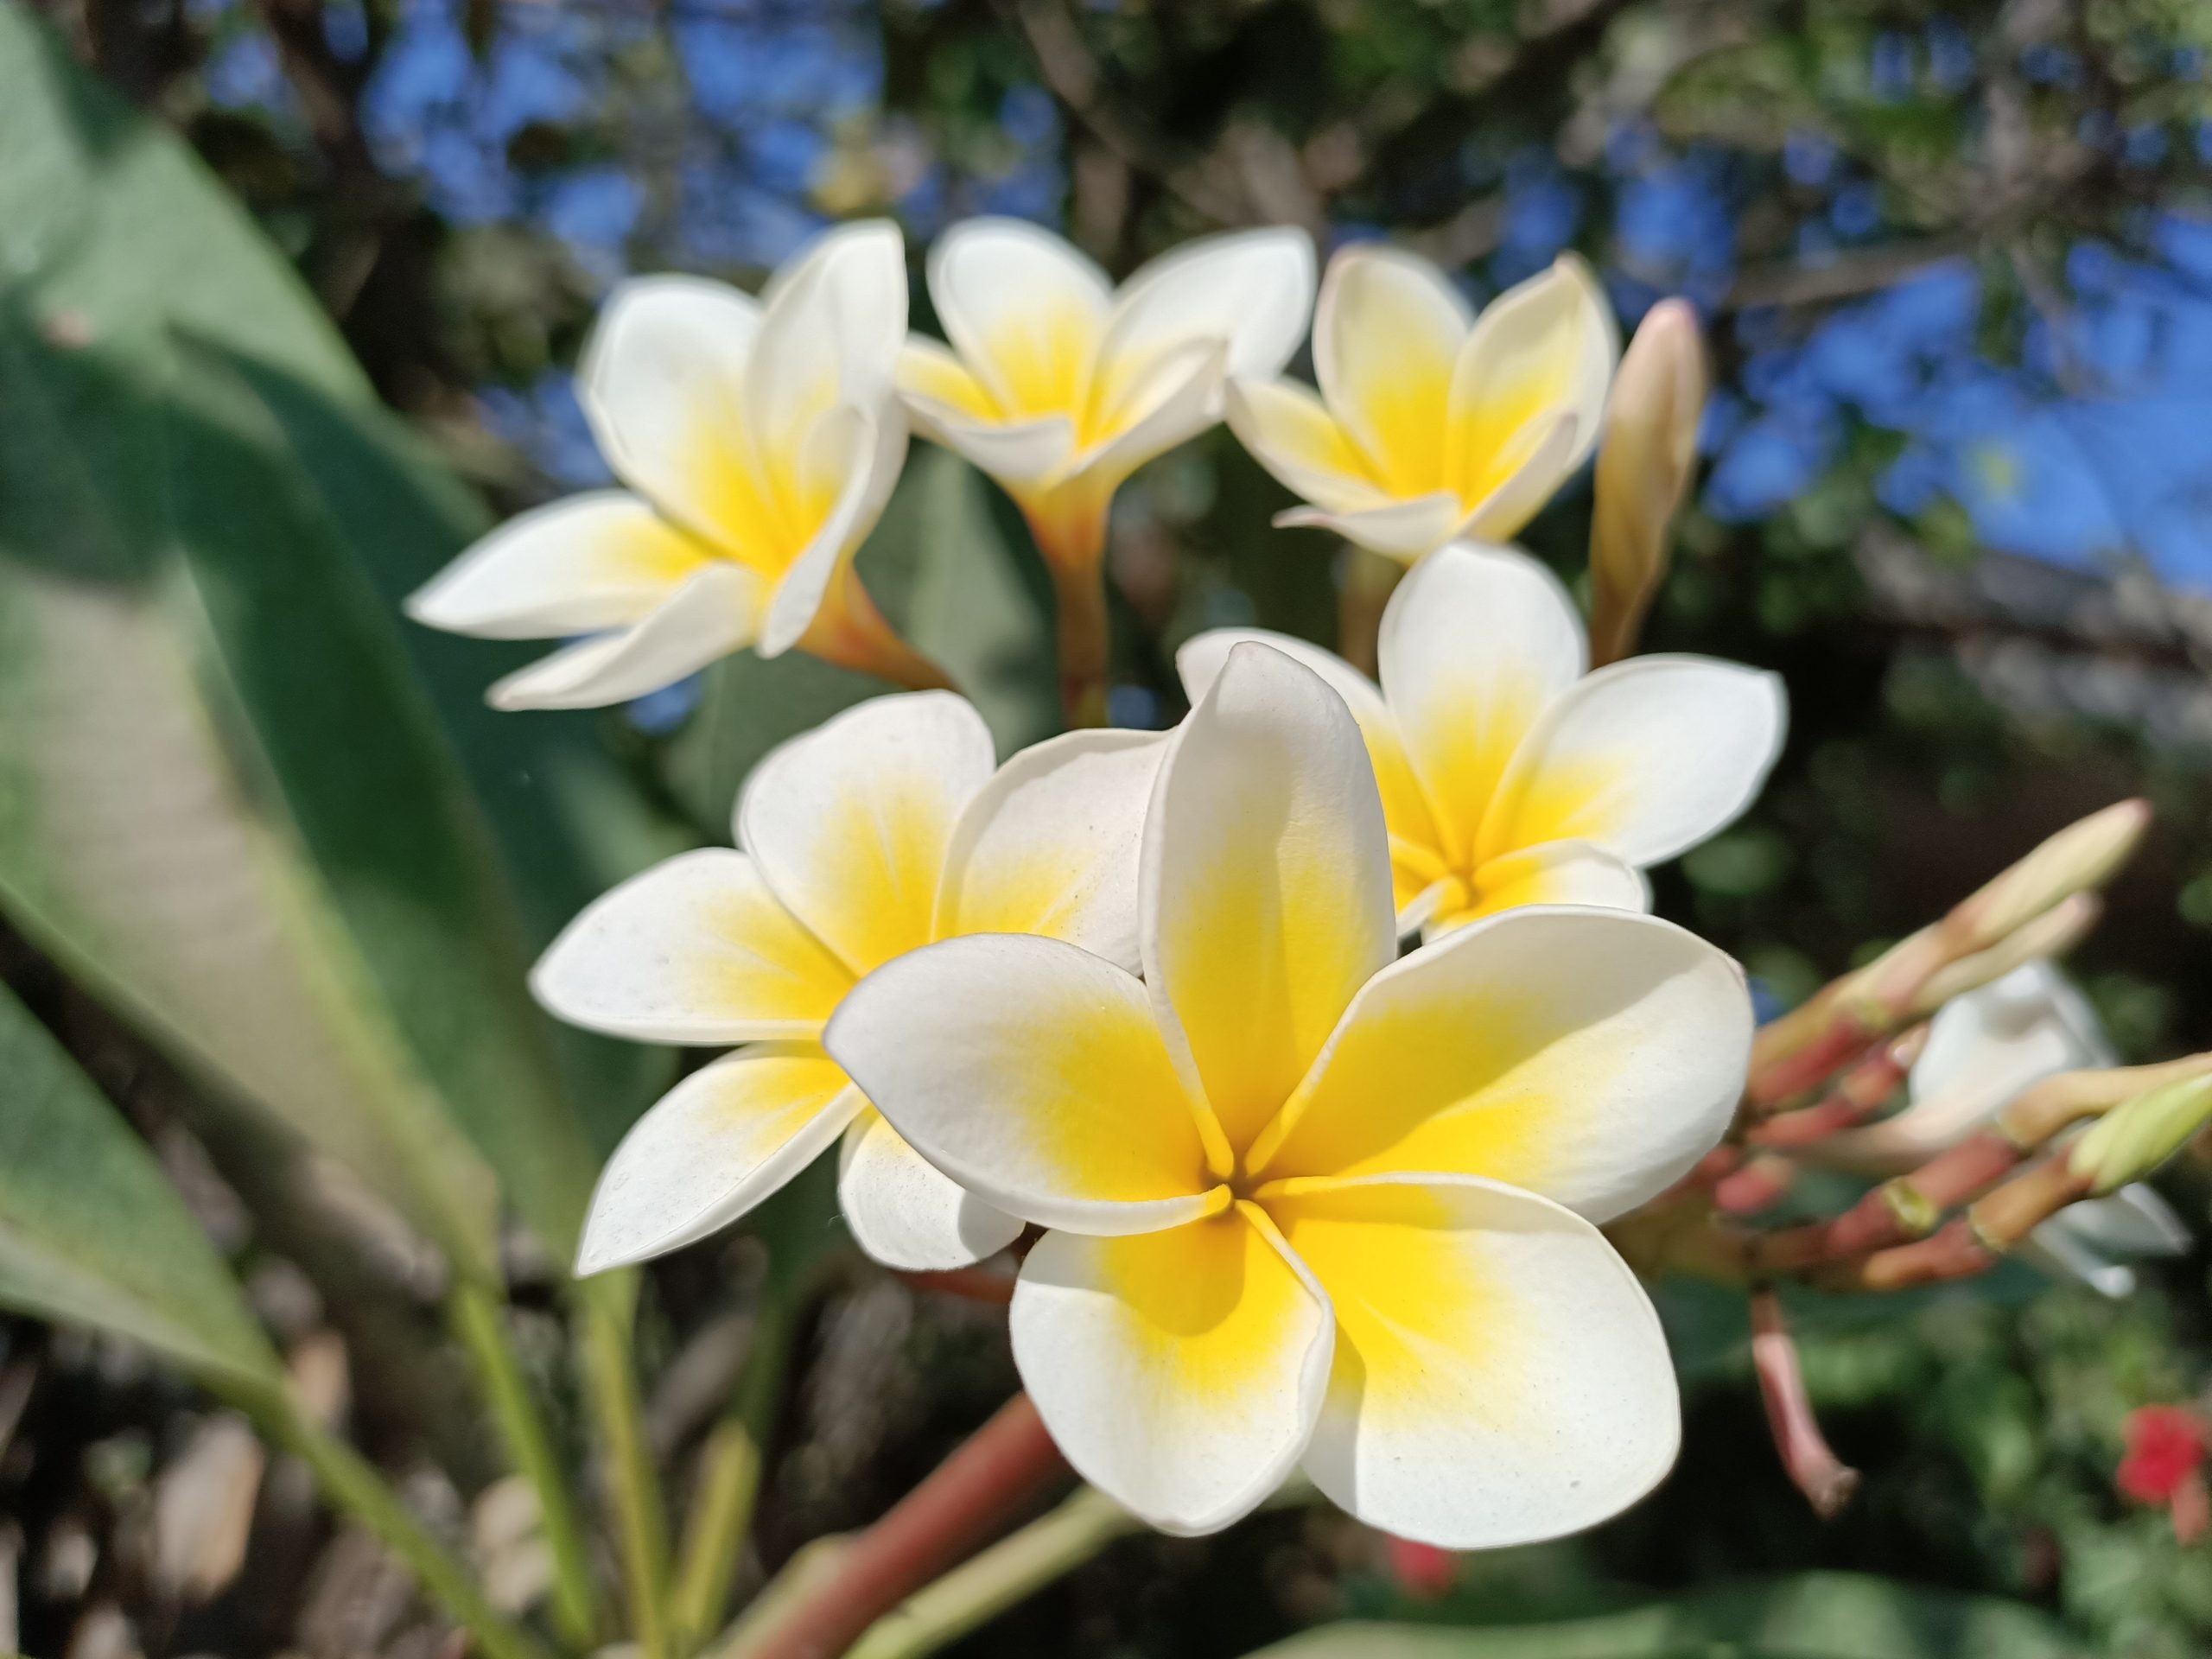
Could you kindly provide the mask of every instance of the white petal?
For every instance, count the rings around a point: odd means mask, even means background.
[[[1093,391],[1111,404],[1161,358],[1198,341],[1218,341],[1225,346],[1227,374],[1265,378],[1280,373],[1305,336],[1314,298],[1315,265],[1311,238],[1294,226],[1220,233],[1185,243],[1135,272],[1116,297],[1100,353],[1100,384]]]
[[[1491,1182],[1425,1175],[1395,1181],[1306,1183],[1300,1194],[1266,1201],[1289,1243],[1327,1293],[1338,1319],[1337,1351],[1327,1398],[1304,1465],[1322,1492],[1363,1522],[1395,1535],[1448,1548],[1487,1548],[1536,1541],[1592,1527],[1637,1501],[1666,1475],[1680,1444],[1680,1408],[1674,1369],[1656,1314],[1636,1277],[1591,1223],[1539,1197]]]
[[[1480,495],[1497,457],[1511,448],[1513,438],[1534,426],[1549,427],[1561,416],[1572,416],[1577,436],[1558,472],[1562,477],[1585,460],[1598,442],[1610,387],[1621,351],[1618,323],[1605,294],[1585,261],[1567,253],[1548,270],[1504,292],[1483,311],[1458,356],[1451,392],[1452,447],[1465,494]]]
[[[928,691],[882,697],[863,702],[773,751],[755,767],[741,792],[737,816],[738,839],[783,903],[859,974],[931,939],[936,895],[954,826],[967,804],[991,777],[995,753],[988,729],[966,700],[947,692]]]
[[[1239,643],[1205,696],[1185,723],[1159,779],[1146,829],[1142,896],[1146,980],[1166,1027],[1181,1032],[1207,1102],[1232,1147],[1241,1147],[1277,1113],[1360,986],[1397,953],[1389,849],[1379,795],[1359,730],[1340,696],[1316,673],[1268,645]]]
[[[1332,258],[1321,287],[1314,321],[1313,351],[1317,378],[1329,410],[1365,455],[1377,478],[1394,496],[1408,497],[1453,486],[1446,464],[1447,416],[1452,370],[1472,322],[1465,301],[1434,265],[1414,254],[1375,243],[1343,249]]]
[[[837,1069],[810,1045],[763,1044],[739,1051],[687,1077],[646,1113],[623,1139],[600,1179],[586,1221],[576,1271],[586,1274],[647,1259],[702,1238],[736,1219],[783,1185],[835,1139],[866,1103]]]
[[[1279,528],[1310,527],[1327,530],[1356,544],[1409,563],[1438,549],[1460,531],[1465,516],[1457,496],[1440,491],[1372,507],[1326,511],[1317,508],[1296,508],[1278,514],[1274,522]]]
[[[1218,420],[1225,348],[1219,341],[1201,341],[1161,355],[1129,391],[1113,421],[1101,429],[1109,435],[1077,458],[1076,466],[1107,483],[1118,484],[1142,464],[1211,426]]]
[[[870,1109],[848,1128],[841,1152],[839,1205],[855,1240],[872,1259],[899,1271],[934,1271],[973,1265],[1011,1244],[1023,1230],[1022,1222],[995,1209],[932,1167],[906,1143],[880,1114]]]
[[[1380,507],[1389,499],[1372,476],[1364,456],[1314,393],[1294,381],[1232,380],[1225,390],[1226,415],[1231,429],[1247,450],[1286,487],[1323,511],[1342,512]]]
[[[925,948],[877,969],[845,999],[823,1040],[900,1135],[938,1169],[1007,1212],[1044,1225],[1105,1236],[1147,1231],[1217,1211],[1228,1197],[1208,1170],[1196,1116],[1138,980],[1109,963],[1060,941],[1017,935],[972,935]]]
[[[1586,665],[1586,636],[1568,594],[1551,571],[1517,550],[1454,543],[1424,560],[1404,579],[1385,608],[1377,642],[1382,688],[1410,760],[1433,810],[1447,863],[1464,867],[1510,763],[1545,709],[1582,676]]]
[[[807,464],[836,473],[835,505],[779,581],[758,644],[761,656],[773,658],[798,644],[813,624],[836,580],[878,521],[903,464],[907,442],[903,418],[880,419],[855,406],[844,404],[817,423],[810,442]]]
[[[1184,1535],[1215,1531],[1252,1510],[1281,1484],[1306,1446],[1327,1382],[1334,1328],[1327,1302],[1262,1215],[1245,1207],[1167,1231],[1109,1239],[1049,1232],[1027,1257],[1014,1294],[1009,1323],[1017,1367],[1057,1445],[1086,1480],[1157,1529]]]
[[[802,440],[812,423],[837,404],[853,404],[876,416],[893,397],[899,353],[906,340],[907,289],[902,236],[889,221],[873,220],[838,226],[812,243],[766,292],[760,332],[743,384],[745,416],[763,455]]]
[[[1085,392],[1109,308],[1109,284],[1095,264],[1066,242],[1036,226],[1010,219],[985,217],[960,221],[938,239],[928,257],[927,284],[941,324],[962,360],[1009,416],[1076,412]]]
[[[707,548],[658,516],[647,503],[625,492],[604,491],[575,496],[524,512],[478,541],[405,601],[407,614],[426,626],[480,637],[520,639],[577,634],[628,626],[644,618],[711,559]]]
[[[752,573],[734,564],[718,560],[699,569],[647,617],[624,631],[576,644],[495,683],[486,700],[501,709],[588,708],[630,700],[669,685],[753,641],[759,629],[760,582]]]
[[[2169,1257],[2187,1254],[2193,1243],[2192,1234],[2170,1205],[2151,1186],[2139,1182],[2121,1188],[2107,1198],[2073,1204],[2060,1211],[2053,1220],[2072,1236],[2097,1249],[2116,1255]]]
[[[901,394],[917,429],[934,441],[955,451],[982,472],[1008,486],[1043,483],[1062,473],[1073,457],[1074,424],[1065,416],[1056,416],[995,424],[983,423],[918,392]]]
[[[1459,885],[1422,924],[1429,941],[1487,916],[1511,909],[1540,905],[1589,906],[1641,912],[1650,910],[1651,891],[1643,874],[1605,849],[1586,841],[1559,841],[1491,859],[1477,870],[1475,890],[1471,895]],[[1400,925],[1402,931],[1410,925],[1402,912]]]
[[[937,908],[939,937],[979,932],[1032,933],[1066,940],[1135,972],[1139,965],[1138,885],[1143,827],[1156,775],[1169,741],[1167,734],[1108,729],[1070,733],[1026,749],[1001,768],[963,811],[948,849]]]
[[[710,847],[677,855],[617,886],[575,918],[543,956],[531,977],[533,992],[547,1009],[572,1025],[646,1041],[723,1045],[764,1039],[817,1037],[854,976],[773,897],[745,854]]]
[[[718,484],[720,475],[751,466],[743,433],[742,387],[760,321],[755,302],[725,284],[685,276],[657,276],[626,281],[614,290],[586,344],[577,378],[578,397],[602,452],[617,474],[697,532],[724,540],[732,529]]]
[[[1363,988],[1281,1119],[1252,1147],[1248,1166],[1271,1178],[1451,1173],[1500,1180],[1543,1194],[1599,1222],[1628,1211],[1674,1183],[1719,1141],[1733,1116],[1747,1065],[1753,1017],[1742,972],[1721,951],[1670,923],[1633,912],[1567,907],[1514,909],[1457,931],[1392,965]]]
[[[1517,533],[1551,499],[1573,470],[1582,430],[1579,418],[1563,414],[1552,422],[1535,427],[1504,453],[1503,472],[1489,492],[1474,503],[1457,532],[1460,538],[1502,542]]]
[[[1785,696],[1778,677],[1710,658],[1647,655],[1611,665],[1586,677],[1554,702],[1517,753],[1483,830],[1481,842],[1487,855],[1567,837],[1592,840],[1640,867],[1669,859],[1719,830],[1751,805],[1780,751],[1786,728]]]
[[[1186,698],[1195,708],[1219,676],[1234,646],[1247,640],[1273,646],[1315,672],[1343,699],[1357,724],[1376,774],[1389,836],[1433,845],[1435,834],[1426,798],[1411,766],[1393,715],[1376,683],[1336,654],[1293,636],[1260,629],[1216,629],[1196,635],[1177,650],[1176,664]]]

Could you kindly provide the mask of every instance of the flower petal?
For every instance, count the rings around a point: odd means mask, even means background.
[[[672,857],[614,887],[577,916],[547,950],[531,973],[531,988],[542,1005],[569,1024],[643,1041],[724,1045],[766,1039],[815,1038],[853,982],[853,975],[776,899],[744,853],[709,847]]]
[[[1167,734],[1109,729],[1069,733],[1024,750],[999,770],[965,809],[952,835],[936,905],[938,937],[983,932],[1034,934],[1064,939],[1135,972],[1139,965],[1138,875],[1144,823],[1154,782],[1169,740]]]
[[[1327,1301],[1252,1205],[1142,1236],[1101,1238],[1052,1231],[1028,1255],[1017,1283],[1009,1319],[1016,1366],[1055,1441],[1083,1478],[1157,1529],[1185,1535],[1216,1531],[1255,1508],[1281,1484],[1306,1446],[1328,1377],[1334,1327]]]
[[[1573,416],[1576,437],[1559,475],[1570,472],[1594,449],[1601,432],[1605,404],[1621,349],[1618,324],[1603,289],[1585,261],[1567,252],[1548,269],[1507,290],[1482,312],[1459,352],[1451,377],[1449,447],[1455,485],[1467,499],[1478,500],[1491,493],[1513,468],[1506,460],[1524,434],[1551,427],[1562,414]]]
[[[1485,856],[1560,838],[1592,839],[1639,868],[1670,858],[1717,832],[1751,804],[1780,750],[1787,725],[1784,692],[1777,677],[1709,658],[1648,655],[1616,664],[1585,677],[1554,702],[1517,753],[1482,828],[1480,848]]]
[[[1041,482],[1064,469],[1074,449],[1074,423],[1065,414],[1010,422],[1001,417],[995,399],[951,353],[932,341],[911,336],[898,365],[900,397],[917,429],[933,441],[956,451],[988,474],[1009,484]]]
[[[1463,867],[1472,854],[1480,827],[1516,752],[1549,703],[1582,676],[1587,662],[1585,634],[1570,598],[1550,570],[1516,550],[1454,543],[1424,560],[1403,580],[1386,606],[1377,640],[1382,690],[1434,816],[1447,862]]]
[[[1456,533],[1462,539],[1502,542],[1518,533],[1551,499],[1573,470],[1581,427],[1576,416],[1562,415],[1547,424],[1539,424],[1516,438],[1501,456],[1498,478],[1473,504]]]
[[[406,613],[417,622],[448,631],[489,638],[524,639],[577,634],[628,626],[644,618],[711,559],[709,549],[658,515],[645,500],[622,491],[601,491],[577,495],[524,512],[478,541],[405,601]]]
[[[1634,1274],[1592,1224],[1544,1198],[1490,1181],[1431,1176],[1368,1182],[1310,1181],[1264,1204],[1330,1298],[1338,1323],[1332,1376],[1304,1467],[1324,1493],[1362,1521],[1396,1535],[1449,1548],[1496,1548],[1555,1537],[1603,1522],[1645,1495],[1669,1471],[1680,1444],[1680,1406],[1674,1370],[1656,1314]]]
[[[1097,376],[1091,388],[1093,422],[1107,429],[1127,424],[1126,400],[1160,360],[1199,342],[1224,346],[1225,374],[1263,378],[1279,375],[1305,336],[1314,298],[1315,267],[1312,239],[1295,226],[1280,226],[1211,235],[1185,243],[1135,272],[1116,295],[1099,351]],[[1210,411],[1211,419],[1220,415],[1217,402]]]
[[[1389,837],[1423,846],[1433,845],[1436,836],[1427,803],[1409,763],[1394,717],[1378,685],[1341,658],[1306,640],[1267,630],[1225,628],[1206,631],[1187,640],[1176,652],[1176,664],[1187,700],[1195,707],[1217,679],[1234,646],[1247,640],[1274,647],[1316,672],[1342,697],[1358,727],[1377,781]]]
[[[1344,701],[1319,675],[1271,646],[1246,641],[1233,647],[1217,678],[1183,726],[1158,782],[1146,828],[1142,876],[1145,978],[1166,1027],[1180,1031],[1211,1108],[1232,1147],[1241,1147],[1275,1115],[1360,986],[1396,954],[1390,857],[1379,796],[1360,733]]]
[[[1562,841],[1542,844],[1490,860],[1476,871],[1475,890],[1461,906],[1446,906],[1424,925],[1429,940],[1491,915],[1531,906],[1578,906],[1642,912],[1650,910],[1650,887],[1640,872],[1597,844],[1580,841]]]
[[[995,750],[988,728],[969,703],[950,692],[927,691],[876,698],[858,705],[772,752],[754,768],[741,793],[737,815],[738,842],[753,856],[768,886],[791,912],[858,974],[931,940],[936,894],[955,823],[992,773]]]
[[[1325,529],[1368,550],[1410,563],[1445,544],[1460,531],[1465,517],[1458,498],[1448,492],[1439,492],[1375,506],[1329,510],[1295,507],[1278,514],[1273,521],[1277,527]]]
[[[881,419],[854,405],[842,405],[817,423],[807,448],[805,465],[818,471],[818,481],[802,486],[810,497],[826,487],[834,494],[833,505],[779,579],[763,625],[758,648],[763,658],[774,658],[799,643],[812,626],[835,582],[879,519],[902,467],[907,446],[904,418]]]
[[[759,497],[743,425],[742,390],[761,323],[755,301],[721,283],[670,274],[632,279],[615,288],[586,345],[577,377],[578,398],[602,453],[616,474],[685,525],[737,552],[759,543],[765,502]]]
[[[741,1050],[692,1074],[654,1105],[624,1137],[602,1173],[586,1220],[576,1271],[586,1274],[663,1255],[720,1230],[779,1189],[835,1140],[866,1103],[837,1067],[810,1044],[763,1044]]]
[[[940,321],[961,359],[1008,416],[1077,413],[1081,410],[1110,307],[1110,286],[1098,268],[1068,243],[1034,225],[1011,219],[984,217],[960,221],[938,239],[929,256],[926,283]]]
[[[1218,420],[1226,347],[1219,340],[1200,340],[1160,355],[1135,383],[1110,422],[1095,429],[1095,440],[1076,460],[1077,467],[1096,474],[1102,486],[1117,486],[1142,464],[1212,426]]]
[[[872,973],[844,1000],[823,1040],[904,1138],[944,1173],[1007,1212],[1039,1224],[1103,1235],[1147,1231],[1217,1211],[1227,1199],[1209,1173],[1193,1104],[1173,1063],[1141,983],[1122,969],[1060,940],[995,933],[957,938],[902,957]]]
[[[990,1205],[935,1169],[906,1143],[879,1113],[869,1109],[846,1130],[841,1154],[838,1192],[841,1211],[855,1241],[872,1259],[900,1271],[933,1271],[972,1265],[1007,1247],[1020,1235],[1024,1224]]]
[[[1321,286],[1313,334],[1316,374],[1328,410],[1367,457],[1375,474],[1391,494],[1405,498],[1452,486],[1447,462],[1447,415],[1453,367],[1473,321],[1465,301],[1433,264],[1412,254],[1373,243],[1343,249],[1332,258]]]
[[[1376,483],[1363,455],[1315,393],[1294,381],[1230,380],[1224,395],[1228,423],[1242,444],[1278,480],[1305,500],[1331,512],[1380,507],[1389,499]]]
[[[650,614],[626,630],[577,643],[496,682],[487,693],[487,702],[502,710],[599,707],[638,697],[665,687],[752,642],[758,633],[761,585],[753,573],[726,561],[715,561],[699,569]]]
[[[1253,1147],[1249,1166],[1274,1178],[1446,1173],[1501,1180],[1541,1193],[1600,1222],[1632,1208],[1670,1185],[1718,1141],[1732,1117],[1745,1074],[1753,1020],[1743,974],[1721,951],[1672,924],[1636,913],[1576,908],[1513,910],[1464,929],[1393,965],[1364,988],[1282,1117]]]
[[[779,275],[765,295],[760,333],[744,378],[744,415],[760,455],[787,470],[815,421],[840,404],[876,413],[893,398],[899,353],[906,340],[907,289],[903,241],[897,226],[884,219],[839,225],[819,238]]]

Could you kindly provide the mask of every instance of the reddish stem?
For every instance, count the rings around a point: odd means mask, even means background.
[[[1927,1027],[1925,1024],[1863,1057],[1841,1077],[1829,1093],[1816,1104],[1781,1114],[1751,1128],[1746,1138],[1756,1145],[1783,1147],[1804,1146],[1861,1123],[1889,1101],[1925,1046]]]
[[[1770,1207],[1789,1193],[1796,1178],[1796,1166],[1785,1159],[1757,1158],[1715,1182],[1713,1194],[1715,1205],[1722,1213],[1736,1216],[1751,1215]]]
[[[1830,1519],[1841,1511],[1859,1484],[1859,1473],[1841,1462],[1827,1443],[1815,1416],[1804,1386],[1797,1352],[1773,1290],[1762,1287],[1751,1296],[1753,1358],[1767,1420],[1787,1473],[1822,1519]]]
[[[881,1616],[964,1558],[1069,1471],[1028,1395],[1018,1394],[908,1495],[847,1548],[826,1579],[745,1649],[746,1659],[837,1659]]]

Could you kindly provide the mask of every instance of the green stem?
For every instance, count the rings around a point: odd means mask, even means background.
[[[618,1527],[618,1538],[632,1637],[641,1659],[667,1659],[670,1652],[666,1611],[668,1542],[660,1485],[647,1440],[631,1351],[634,1319],[635,1274],[609,1274],[583,1281],[576,1286],[583,1379],[602,1440],[607,1484]]]
[[[486,1405],[497,1424],[513,1467],[530,1482],[537,1497],[542,1529],[553,1563],[552,1607],[556,1626],[564,1641],[581,1650],[595,1644],[598,1624],[592,1573],[584,1535],[565,1474],[516,1353],[501,1298],[480,1287],[463,1281],[448,1302],[448,1315],[457,1336],[474,1365]]]
[[[488,1659],[550,1659],[544,1648],[490,1606],[467,1569],[418,1522],[374,1468],[349,1446],[312,1421],[289,1398],[238,1402],[260,1423],[268,1436],[308,1464],[326,1498],[370,1532],[410,1569],[423,1592],[440,1603],[468,1632]]]
[[[730,1589],[760,1489],[766,1448],[781,1398],[791,1340],[797,1297],[778,1275],[771,1273],[762,1285],[744,1367],[728,1408],[711,1432],[702,1451],[697,1490],[690,1516],[675,1596],[675,1622],[688,1646],[703,1640],[720,1628],[727,1611]]]
[[[1086,1486],[1055,1509],[921,1590],[870,1628],[849,1651],[849,1659],[922,1659],[974,1630],[1048,1583],[1093,1558],[1115,1540],[1141,1529],[1142,1524],[1096,1490]]]

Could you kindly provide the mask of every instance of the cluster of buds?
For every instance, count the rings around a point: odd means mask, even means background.
[[[2212,1052],[2133,1068],[2112,1065],[2091,1014],[2048,964],[2093,927],[2102,908],[2098,891],[2127,862],[2151,822],[2147,804],[2130,799],[2092,815],[2056,834],[1945,915],[1761,1029],[1738,1120],[1726,1140],[1675,1192],[1615,1229],[1623,1249],[1648,1270],[1682,1269],[1745,1287],[1751,1298],[1755,1365],[1785,1466],[1817,1509],[1830,1514],[1847,1499],[1856,1479],[1827,1449],[1811,1418],[1774,1286],[1789,1281],[1831,1293],[1884,1292],[1973,1277],[2018,1252],[2076,1265],[2065,1243],[2069,1222],[2081,1217],[2085,1234],[2132,1233],[2136,1249],[2177,1249],[2185,1234],[2143,1180],[2212,1122]],[[1808,1166],[1887,1175],[1838,1216],[1778,1227],[1758,1224]],[[1956,1033],[2009,1001],[2046,1019],[2011,1046],[1980,1026],[1963,1044]],[[2123,1268],[2082,1274],[2110,1291],[2133,1281]],[[1923,1100],[1877,1122],[1909,1080]]]

